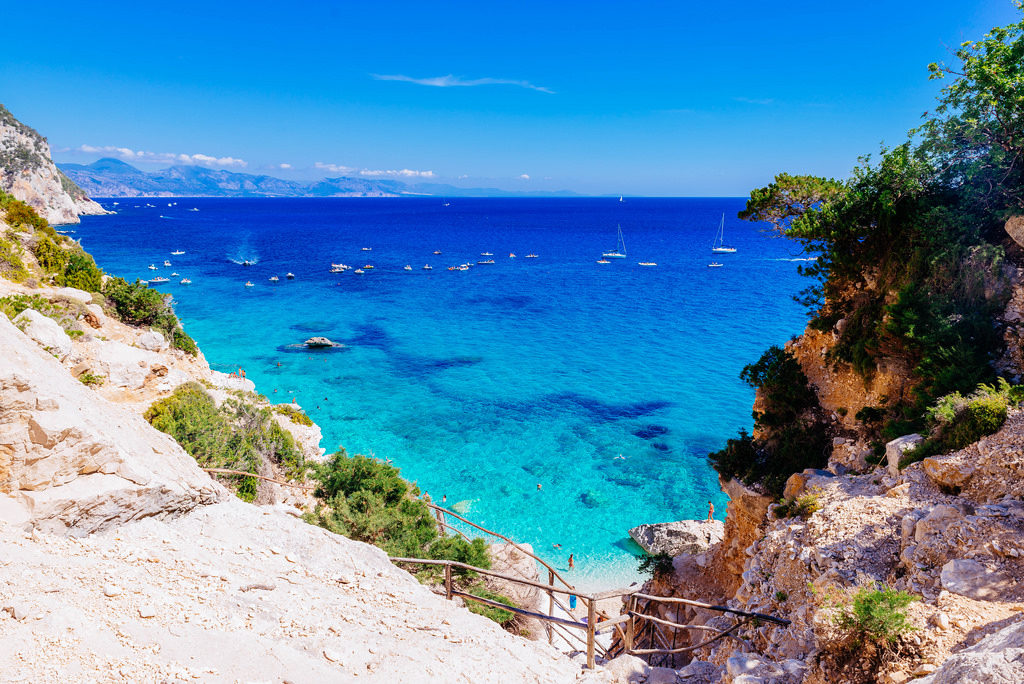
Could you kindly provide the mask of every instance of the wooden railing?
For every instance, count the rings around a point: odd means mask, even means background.
[[[752,620],[766,621],[785,626],[791,624],[787,619],[674,597],[660,597],[642,593],[636,588],[619,589],[596,593],[583,593],[572,588],[555,585],[552,580],[545,584],[454,561],[444,560],[392,557],[394,563],[443,566],[445,596],[449,600],[456,596],[545,622],[550,643],[556,633],[571,645],[578,644],[586,654],[587,668],[595,668],[597,654],[608,659],[622,653],[640,656],[658,654],[679,654],[692,651],[731,635],[741,626]],[[456,568],[539,589],[548,594],[549,608],[546,614],[478,596],[461,590],[454,584],[452,570]],[[720,630],[702,625],[685,625],[662,619],[643,612],[642,606],[649,608],[658,602],[682,604],[733,615],[740,619],[732,626]],[[636,638],[649,625],[658,625],[680,630],[695,630],[713,632],[713,636],[697,644],[678,648],[659,640],[661,648],[633,648]],[[599,614],[597,606],[599,601],[617,597],[625,598],[625,609],[622,614],[612,617]],[[576,619],[573,610],[564,606],[556,594],[576,597],[582,601],[587,613],[586,618]],[[623,648],[614,650],[597,643],[597,634],[614,629]],[[557,604],[570,618],[559,617],[553,613]],[[651,630],[652,638],[659,639],[657,630]],[[582,637],[569,629],[585,632]]]

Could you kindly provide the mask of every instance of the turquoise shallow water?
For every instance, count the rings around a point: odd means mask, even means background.
[[[107,271],[129,278],[154,276],[146,265],[173,261],[156,274],[181,273],[161,290],[173,294],[179,315],[214,367],[228,372],[242,366],[261,392],[278,402],[295,398],[324,430],[324,446],[389,458],[436,500],[462,504],[471,519],[527,543],[560,568],[575,554],[573,580],[583,587],[608,586],[635,580],[636,551],[625,531],[640,523],[705,517],[709,499],[723,516],[726,502],[704,457],[741,427],[750,427],[753,392],[738,380],[739,371],[771,343],[781,344],[803,328],[804,314],[790,297],[801,288],[796,247],[735,219],[740,199],[454,199],[447,208],[437,199],[157,199],[104,201],[118,215],[84,218],[75,235]],[[288,347],[313,335],[325,335],[347,347],[313,353]],[[617,223],[622,225],[629,259],[597,265],[601,250],[614,248]],[[726,213],[726,238],[739,252],[712,256],[710,248],[722,212]],[[328,273],[330,262],[377,266],[364,276]],[[446,266],[481,259],[480,252],[493,252],[496,263],[450,273]],[[714,258],[725,267],[707,268]]]

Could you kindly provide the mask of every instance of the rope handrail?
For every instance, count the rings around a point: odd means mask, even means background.
[[[552,566],[538,556],[524,548],[506,536],[483,527],[449,510],[430,502],[425,502],[428,507],[441,512],[465,523],[478,530],[503,540],[539,563],[551,573],[568,588],[574,589],[574,586],[566,581]]]
[[[792,621],[760,613],[745,611],[724,606],[719,606],[677,597],[661,597],[637,592],[633,592],[634,597],[661,602],[674,603],[680,603],[685,605],[728,613],[750,618],[754,618],[771,622],[784,626],[789,626]]]
[[[549,591],[572,595],[588,600],[590,596],[577,591],[571,588],[562,588],[500,573],[495,571],[474,566],[456,561],[431,559],[423,559],[399,557],[391,557],[390,561],[398,563],[415,563],[419,564],[449,566],[483,574]]]

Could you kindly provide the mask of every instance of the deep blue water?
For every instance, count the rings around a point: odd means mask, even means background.
[[[735,218],[741,199],[453,199],[447,208],[440,199],[182,199],[104,200],[118,215],[84,218],[75,235],[106,271],[131,279],[181,273],[160,289],[173,294],[178,314],[215,368],[228,371],[243,367],[262,393],[279,402],[295,398],[324,430],[324,446],[389,458],[435,499],[458,505],[475,521],[527,542],[560,567],[575,553],[574,580],[582,586],[609,585],[635,579],[635,561],[626,530],[640,523],[705,517],[709,499],[723,516],[726,502],[705,457],[741,427],[750,427],[753,393],[737,376],[769,344],[781,344],[803,328],[804,314],[790,297],[803,286],[797,272],[798,248]],[[345,343],[345,349],[313,352],[288,348],[315,334]],[[629,259],[598,265],[601,251],[615,247],[617,224],[624,232]],[[710,245],[724,211],[726,241],[739,248],[737,254],[711,255]],[[482,259],[481,252],[493,252],[496,263],[450,273],[446,266]],[[328,273],[331,262],[377,267],[363,275]],[[168,258],[173,267],[147,270]]]

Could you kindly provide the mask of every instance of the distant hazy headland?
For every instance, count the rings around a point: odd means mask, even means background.
[[[212,169],[193,165],[176,165],[148,173],[115,158],[102,158],[90,164],[59,164],[60,169],[89,195],[96,197],[161,197],[178,196],[201,197],[393,197],[409,195],[427,195],[477,197],[498,196],[573,196],[577,194],[567,191],[516,192],[492,188],[462,188],[440,183],[421,183],[409,184],[395,180],[378,180],[354,177],[339,177],[310,181],[285,180],[267,175],[258,175]]]

